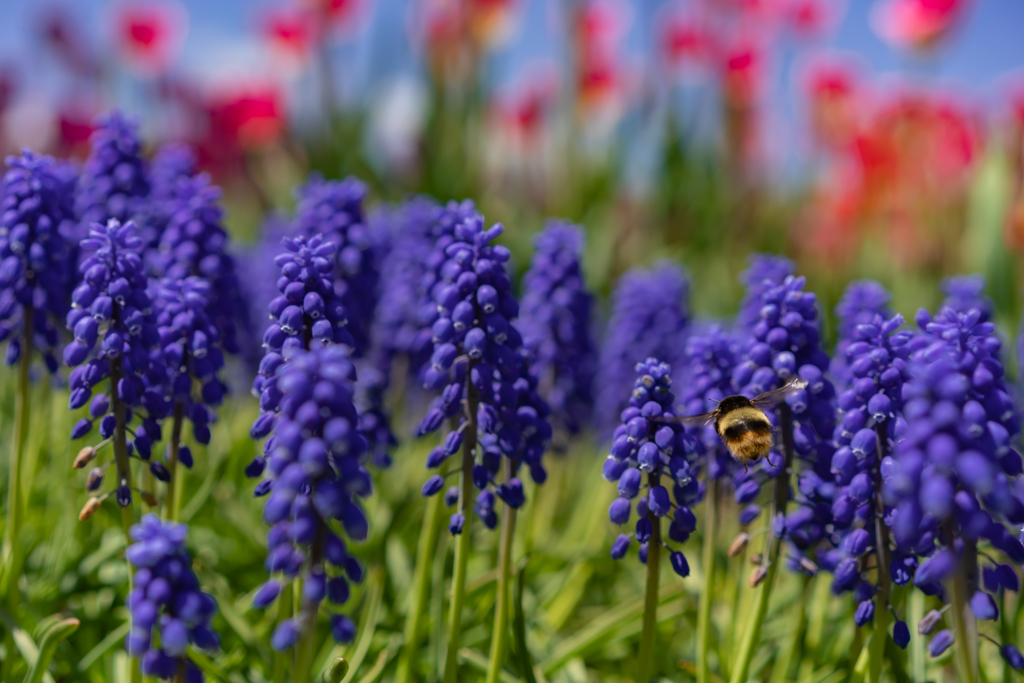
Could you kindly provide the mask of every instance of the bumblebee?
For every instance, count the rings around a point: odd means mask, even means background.
[[[773,443],[773,428],[762,407],[772,405],[780,401],[790,394],[806,387],[807,382],[797,377],[781,387],[764,393],[752,399],[739,395],[728,396],[722,399],[715,410],[704,414],[669,418],[665,421],[679,422],[690,425],[703,426],[713,422],[716,431],[732,455],[743,463],[744,467],[762,457],[767,458]]]

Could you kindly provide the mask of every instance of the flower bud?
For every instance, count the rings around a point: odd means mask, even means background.
[[[749,577],[749,584],[751,588],[758,586],[766,577],[767,573],[767,569],[762,566],[756,566]]]
[[[79,513],[79,521],[84,521],[92,517],[99,509],[102,503],[103,499],[98,497],[90,497]]]
[[[82,469],[96,457],[97,453],[95,448],[91,446],[86,446],[80,450],[73,463],[73,468],[78,469]]]
[[[744,552],[749,544],[750,538],[746,532],[740,532],[733,541],[730,546],[728,552],[728,557],[734,557]]]

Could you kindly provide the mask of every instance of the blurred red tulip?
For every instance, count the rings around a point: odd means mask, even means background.
[[[849,60],[816,56],[806,69],[803,78],[803,85],[808,101],[812,133],[817,141],[828,147],[836,148],[849,143],[866,111],[865,92],[860,83],[860,77],[857,67]]]
[[[113,26],[116,46],[123,60],[130,66],[147,75],[160,75],[168,69],[184,39],[187,26],[187,15],[183,6],[170,0],[162,0],[158,2],[125,2],[114,5]]]
[[[873,8],[872,21],[874,29],[879,36],[894,46],[906,49],[922,50],[931,48],[952,29],[962,14],[969,0],[885,0]]]
[[[368,7],[365,0],[301,0],[302,4],[326,22],[326,28],[338,36],[345,37],[350,37],[358,33],[365,27]]]
[[[804,39],[818,38],[832,30],[838,22],[842,8],[839,0],[790,0],[786,13],[789,26],[795,35]]]
[[[281,137],[286,126],[283,96],[277,87],[271,84],[256,83],[251,85],[245,85],[233,90],[216,92],[208,105],[210,124],[208,136],[215,143],[244,150],[263,148],[277,142]]]
[[[763,85],[765,56],[763,47],[755,39],[741,38],[727,45],[721,55],[722,83],[724,94],[727,100],[734,104],[748,105],[754,102]]]
[[[260,23],[263,35],[276,55],[296,66],[304,64],[313,52],[315,40],[315,31],[314,18],[307,12],[294,7],[284,6],[274,6],[265,12]]]
[[[620,42],[628,27],[631,18],[628,6],[616,0],[592,0],[580,6],[575,16],[576,84],[579,112],[585,114],[599,110],[614,111],[621,102],[625,87],[624,68],[620,51]]]
[[[547,114],[553,104],[558,91],[555,73],[551,68],[533,69],[522,81],[494,100],[494,112],[502,131],[518,150],[527,150],[535,146],[540,140]]]
[[[59,110],[59,129],[58,152],[61,156],[85,158],[90,152],[89,141],[92,134],[96,129],[97,111],[93,108],[78,102],[69,102],[61,106]]]
[[[509,34],[517,0],[466,0],[466,7],[469,29],[476,45],[485,49],[490,48],[505,41]]]
[[[682,10],[674,4],[662,7],[660,20],[656,21],[661,58],[666,69],[669,73],[686,75],[699,73],[711,69],[719,50],[717,37],[710,23],[704,15]]]

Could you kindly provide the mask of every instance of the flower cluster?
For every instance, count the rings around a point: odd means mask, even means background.
[[[191,422],[196,440],[202,444],[208,444],[211,436],[209,425],[217,419],[213,408],[220,405],[228,387],[217,377],[225,362],[219,332],[208,312],[211,285],[202,278],[193,276],[182,279],[163,279],[154,286],[154,306],[163,362],[167,372],[167,387],[176,412]],[[183,465],[191,466],[190,454],[185,447],[181,452]]]
[[[176,679],[184,671],[184,681],[195,683],[205,680],[202,673],[187,656],[187,647],[192,645],[205,650],[217,650],[220,646],[219,635],[209,626],[218,606],[213,597],[201,591],[197,578],[192,569],[192,560],[185,546],[187,526],[172,522],[161,522],[156,515],[149,514],[131,528],[131,537],[135,542],[125,551],[126,559],[135,569],[133,588],[126,601],[130,614],[130,630],[126,640],[126,648],[130,656],[141,658],[141,670],[144,675],[164,679]],[[153,629],[158,633],[159,648],[153,644]]]
[[[375,363],[382,369],[389,368],[394,357],[403,356],[408,360],[408,371],[411,376],[421,377],[429,363],[433,345],[431,327],[438,317],[433,288],[444,280],[439,270],[447,260],[443,250],[454,238],[455,226],[478,214],[472,202],[455,203],[441,206],[425,198],[413,198],[393,214],[394,228],[393,247],[381,268],[381,291],[374,322],[373,334]]]
[[[333,289],[349,315],[348,329],[357,354],[365,354],[369,347],[370,331],[380,277],[375,257],[372,235],[364,220],[363,205],[366,189],[363,183],[353,178],[342,181],[326,181],[315,174],[298,190],[298,201],[292,234],[309,239],[318,234],[335,247]]]
[[[276,286],[280,294],[269,303],[270,324],[263,337],[265,352],[252,388],[254,395],[260,397],[262,414],[253,425],[252,438],[263,438],[272,428],[274,409],[280,399],[273,378],[280,365],[298,352],[319,345],[337,343],[351,346],[352,339],[346,328],[347,317],[345,308],[335,293],[332,282],[334,246],[319,234],[311,237],[284,238],[282,242],[287,250],[274,260],[280,271]]]
[[[71,439],[81,439],[93,429],[93,420],[99,420],[99,432],[104,439],[110,439],[117,425],[117,403],[124,405],[126,427],[139,405],[147,414],[129,442],[143,459],[149,459],[151,445],[160,439],[159,419],[167,414],[168,403],[162,390],[166,379],[161,363],[152,362],[150,351],[160,340],[149,296],[143,262],[137,250],[142,246],[131,221],[123,225],[112,218],[105,227],[95,224],[80,245],[82,253],[92,252],[79,266],[84,280],[73,291],[71,311],[67,314],[67,327],[75,336],[63,351],[65,364],[74,368],[68,377],[71,391],[69,407],[73,410],[89,405],[90,418],[82,418],[72,429]],[[119,481],[118,502],[126,507],[132,499],[128,481]],[[109,376],[112,392],[93,395],[93,389]]]
[[[940,306],[940,310],[947,307],[951,308],[957,312],[966,313],[972,309],[978,309],[981,315],[980,322],[988,322],[992,317],[994,310],[994,305],[992,300],[984,294],[986,282],[984,276],[977,274],[972,275],[960,275],[944,278],[940,283],[940,290],[946,297]]]
[[[256,486],[256,496],[268,495],[262,517],[271,528],[268,534],[267,571],[284,579],[273,578],[263,585],[253,602],[259,609],[269,606],[281,591],[283,581],[302,579],[302,610],[299,617],[279,622],[271,641],[277,651],[291,648],[305,629],[314,627],[317,609],[325,597],[339,607],[348,600],[349,584],[341,574],[330,575],[340,569],[354,582],[362,581],[363,569],[334,530],[334,520],[340,521],[348,538],[362,542],[368,535],[368,522],[355,498],[369,496],[373,482],[363,464],[369,455],[367,441],[358,429],[359,419],[353,400],[356,373],[346,346],[330,345],[308,352],[299,351],[272,380],[277,401],[266,409],[277,411],[276,426],[267,443],[269,477]],[[349,642],[356,628],[350,619],[339,614],[331,616],[332,633],[338,642]]]
[[[612,310],[600,356],[596,385],[600,390],[595,408],[595,418],[605,433],[614,424],[625,403],[622,397],[627,396],[633,381],[634,366],[638,358],[656,357],[679,369],[689,319],[688,302],[689,281],[680,266],[666,262],[649,271],[637,269],[631,270],[622,276],[612,296]]]
[[[833,447],[830,442],[834,426],[834,387],[825,376],[829,366],[829,357],[821,350],[815,294],[804,292],[805,278],[789,275],[779,284],[773,285],[766,279],[759,282],[761,307],[758,321],[751,327],[743,362],[736,367],[732,379],[742,394],[751,397],[776,388],[798,376],[808,386],[788,394],[786,402],[793,418],[792,437],[795,454],[807,463],[797,498],[799,507],[782,519],[773,520],[773,532],[780,538],[785,536],[801,551],[806,551],[824,537],[826,526],[829,522],[830,489],[812,484],[828,478]],[[758,485],[755,471],[736,474],[734,481],[738,500],[741,491],[752,500],[756,497]],[[771,478],[783,472],[784,457],[774,452],[771,463],[763,461],[761,471]],[[794,556],[792,567],[807,567],[806,563]]]
[[[41,353],[50,372],[55,372],[58,365],[53,352],[58,343],[58,332],[53,320],[64,317],[72,285],[70,256],[64,235],[73,219],[72,193],[65,175],[59,172],[53,159],[26,151],[20,156],[7,158],[8,171],[5,176],[0,224],[0,343],[9,339],[5,362],[12,364],[31,349],[23,348],[25,333],[30,330],[32,338],[29,342]]]
[[[145,161],[141,156],[141,144],[136,124],[122,113],[115,111],[101,120],[91,140],[91,153],[82,169],[75,198],[75,209],[79,222],[79,235],[83,235],[93,223],[104,223],[113,218],[123,223],[136,217],[144,215],[150,190]]]
[[[763,306],[761,299],[764,290],[782,284],[786,277],[795,274],[796,266],[793,261],[777,255],[756,253],[749,256],[749,268],[741,274],[740,279],[745,288],[745,295],[741,302],[737,320],[738,325],[745,330],[754,326],[761,318],[761,310]]]
[[[852,381],[846,359],[846,348],[853,340],[857,326],[863,324],[872,324],[876,316],[880,316],[886,321],[893,315],[889,307],[891,297],[887,290],[878,283],[869,279],[849,284],[835,310],[837,321],[837,334],[838,338],[830,367],[831,376],[844,386]]]
[[[491,529],[498,521],[493,511],[495,494],[512,508],[519,508],[525,500],[521,481],[515,476],[521,463],[529,467],[532,479],[541,484],[547,476],[540,462],[552,432],[547,419],[550,410],[536,392],[536,378],[530,374],[520,335],[511,321],[517,317],[519,307],[510,290],[511,284],[504,265],[511,255],[505,247],[489,243],[503,232],[501,224],[484,231],[481,215],[458,224],[444,251],[447,259],[439,270],[443,277],[441,286],[433,288],[439,316],[432,326],[434,348],[429,367],[424,374],[426,389],[443,390],[419,426],[420,435],[438,430],[446,417],[459,416],[459,424],[428,457],[427,466],[436,469],[462,448],[467,429],[472,430],[469,445],[478,444],[483,455],[473,468],[473,485],[480,490],[476,500],[477,511]],[[491,491],[489,487],[500,470],[503,455],[511,460],[511,477]],[[423,487],[424,495],[434,495],[443,488],[443,475],[433,476]],[[453,513],[449,528],[453,534],[461,533],[465,522],[462,512]]]
[[[162,145],[154,156],[149,166],[149,179],[151,188],[146,208],[145,220],[141,220],[140,236],[143,240],[145,257],[150,260],[151,254],[159,245],[161,236],[177,207],[178,186],[180,181],[192,178],[197,172],[197,161],[195,152],[188,145],[173,143]]]
[[[635,535],[640,545],[639,554],[641,562],[646,562],[649,543],[662,544],[662,538],[653,538],[653,518],[671,518],[667,536],[675,543],[683,544],[695,529],[696,519],[691,509],[702,497],[702,488],[697,481],[694,465],[700,443],[680,425],[659,420],[674,417],[671,370],[670,366],[652,357],[636,365],[637,378],[627,408],[622,411],[620,425],[616,428],[609,456],[604,465],[604,479],[617,483],[619,497],[610,505],[609,514],[612,523],[620,526],[628,523],[635,499],[638,519],[635,526]],[[613,559],[621,559],[629,549],[632,534],[620,534],[614,543],[611,552]],[[681,577],[689,575],[688,564],[682,551],[672,551],[671,566]],[[671,483],[672,496],[664,483]],[[647,474],[647,484],[643,480],[643,474]]]
[[[898,550],[905,555],[924,558],[913,574],[914,584],[927,593],[943,595],[942,582],[957,573],[957,566],[976,566],[976,545],[983,538],[1017,564],[1024,563],[1024,547],[1005,525],[1006,521],[1018,529],[1024,522],[1024,505],[1018,484],[1022,468],[1021,456],[1011,447],[1020,430],[999,359],[1001,342],[979,308],[963,313],[945,307],[933,319],[924,309],[918,313],[917,322],[926,333],[925,342],[911,354],[911,373],[903,391],[906,427],[890,465],[882,467],[886,502],[894,508],[888,516]],[[993,561],[993,571],[985,570],[985,587],[978,585],[976,568],[967,571],[966,579],[971,609],[978,619],[997,619],[997,603],[987,591],[997,591],[1007,574]],[[940,632],[932,641],[932,651],[943,650]],[[1017,581],[1014,575],[1005,587],[1016,591]]]
[[[523,277],[523,292],[521,313],[517,326],[532,357],[532,372],[542,381],[542,392],[558,422],[571,434],[578,433],[589,421],[593,403],[592,385],[596,369],[597,355],[593,337],[593,298],[586,288],[580,264],[583,246],[583,234],[580,228],[566,223],[552,222],[537,236],[530,268]]]
[[[913,568],[902,555],[890,556],[888,533],[883,529],[879,538],[877,519],[884,514],[880,498],[881,464],[905,426],[902,416],[902,397],[904,384],[910,377],[908,360],[913,348],[913,334],[897,331],[903,323],[903,316],[896,315],[886,320],[876,314],[873,320],[856,325],[851,331],[845,347],[845,360],[849,375],[849,385],[838,397],[839,420],[834,432],[835,451],[830,462],[835,492],[831,511],[834,533],[841,539],[836,550],[828,552],[821,565],[834,573],[834,592],[852,591],[858,604],[855,618],[859,627],[870,621],[875,609],[888,609],[888,605],[873,603],[874,587],[861,575],[865,557],[874,554],[879,571],[889,571],[897,585],[905,584],[909,578],[907,571]],[[813,480],[812,472],[803,479],[800,486],[821,488],[830,484]],[[887,560],[890,566],[882,566]]]
[[[359,429],[368,440],[374,466],[380,468],[388,468],[391,464],[390,452],[398,443],[391,429],[390,417],[385,407],[385,392],[387,385],[385,376],[377,367],[364,361],[358,364],[359,381],[356,388],[355,402],[360,418]]]
[[[166,198],[163,210],[167,215],[167,221],[159,236],[158,251],[150,257],[149,267],[156,276],[174,279],[196,276],[206,279],[211,285],[207,298],[207,312],[218,329],[223,349],[230,354],[239,353],[238,322],[244,330],[248,328],[246,308],[243,302],[235,261],[228,251],[229,238],[223,226],[223,209],[220,205],[220,190],[204,175],[179,178],[172,194]]]

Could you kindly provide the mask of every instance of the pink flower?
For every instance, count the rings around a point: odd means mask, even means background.
[[[313,14],[321,17],[331,32],[340,37],[351,37],[357,34],[365,27],[368,9],[366,0],[301,0],[303,5],[309,9]]]
[[[857,65],[849,60],[816,56],[803,73],[803,86],[808,102],[812,131],[816,139],[828,147],[837,148],[850,142],[866,112],[865,92]]]
[[[874,7],[871,17],[873,28],[884,40],[897,47],[906,49],[923,50],[931,48],[949,32],[963,13],[969,0],[886,0]]]
[[[671,73],[700,73],[712,67],[719,51],[718,38],[708,20],[699,13],[683,11],[673,6],[663,6],[656,24],[661,57],[666,70]]]
[[[545,65],[527,70],[521,81],[495,100],[494,111],[498,124],[511,142],[517,149],[526,150],[535,146],[539,141],[547,115],[557,95],[557,77],[552,66]]]
[[[112,23],[116,48],[124,61],[133,68],[146,75],[160,75],[168,69],[183,41],[187,28],[187,15],[183,6],[170,0],[159,2],[123,2],[114,6]]]
[[[788,23],[795,36],[805,39],[818,38],[832,30],[838,22],[842,9],[840,0],[790,0],[786,12]]]
[[[264,148],[278,141],[285,130],[285,114],[283,96],[274,84],[257,82],[249,84],[240,84],[236,87],[218,90],[207,104],[210,122],[209,139],[243,150]]]
[[[264,13],[260,23],[262,33],[276,55],[294,65],[302,65],[307,61],[314,48],[316,38],[313,18],[309,13],[293,7],[275,5]]]

